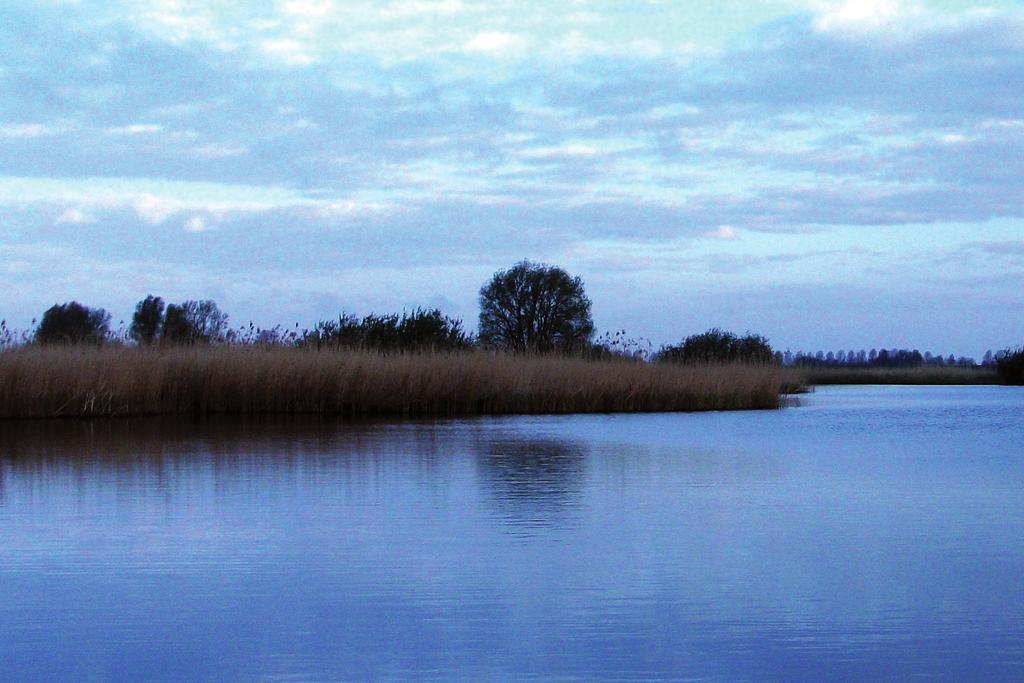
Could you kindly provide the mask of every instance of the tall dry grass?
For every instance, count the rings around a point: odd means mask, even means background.
[[[249,414],[264,413],[434,416],[480,414],[722,410],[775,408],[781,405],[780,392],[795,389],[792,373],[773,366],[687,366],[618,360],[589,360],[552,356],[493,355],[486,352],[391,354],[353,351],[247,347],[134,348],[130,347],[28,347],[0,352],[0,418],[180,414]]]

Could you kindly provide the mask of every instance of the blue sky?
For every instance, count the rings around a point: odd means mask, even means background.
[[[492,273],[523,258],[560,265],[585,280],[601,330],[622,329],[661,344],[714,326],[765,333],[779,349],[906,347],[973,355],[1024,341],[1024,9],[1015,2],[860,0],[673,2],[470,0],[195,2],[180,0],[6,2],[0,10],[0,316],[22,328],[54,302],[76,299],[124,318],[147,292],[172,300],[214,298],[236,323],[307,325],[345,310],[361,314],[435,305],[475,326],[478,288]]]

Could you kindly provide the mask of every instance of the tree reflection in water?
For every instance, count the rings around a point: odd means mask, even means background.
[[[493,441],[484,439],[479,442],[478,462],[478,474],[482,488],[490,494],[500,515],[514,528],[558,526],[565,523],[580,506],[586,470],[586,450],[579,444],[562,440],[507,440]]]

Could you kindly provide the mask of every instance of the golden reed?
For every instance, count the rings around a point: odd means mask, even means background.
[[[523,356],[482,352],[381,354],[376,352],[269,347],[201,347],[165,348],[29,346],[0,352],[0,418],[182,414],[297,414],[441,416],[483,414],[735,410],[778,408],[782,393],[799,389],[799,379],[783,368],[771,366],[686,366],[619,360],[591,360],[554,356]]]

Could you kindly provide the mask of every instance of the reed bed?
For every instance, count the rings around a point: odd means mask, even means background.
[[[614,359],[592,360],[565,357],[493,354],[486,352],[384,354],[366,351],[246,347],[137,348],[129,347],[50,347],[28,346],[0,352],[0,418],[23,418],[191,414],[284,414],[441,416],[487,414],[737,410],[778,408],[782,403],[781,393],[798,389],[799,379],[783,368],[766,365],[685,366]]]
[[[805,370],[806,383],[813,385],[831,385],[846,384],[863,385],[867,384],[892,385],[963,385],[996,384],[1000,382],[994,367],[959,367],[955,366],[945,367],[923,366],[911,368],[809,368]]]

